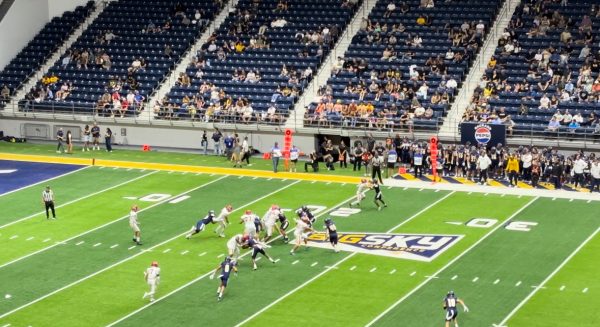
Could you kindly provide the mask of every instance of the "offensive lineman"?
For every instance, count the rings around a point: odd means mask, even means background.
[[[275,263],[275,260],[264,251],[264,248],[270,247],[269,246],[253,238],[246,235],[243,239],[246,246],[252,248],[252,257],[253,270],[257,270],[256,259],[256,258],[259,253],[263,255],[269,259],[272,263]]]
[[[241,219],[240,224],[244,224],[244,234],[252,237],[256,237],[257,235],[257,231],[255,223],[255,219],[258,218],[255,214],[253,214],[251,210],[246,210],[244,215],[241,216]]]
[[[152,302],[156,299],[153,298],[160,280],[160,269],[157,261],[153,261],[150,267],[145,270],[144,274],[145,280],[150,288],[149,292],[145,292],[142,299],[144,299],[150,295],[150,302]]]
[[[378,182],[374,177],[371,187],[375,192],[374,202],[378,209],[379,212],[382,208],[382,207],[379,203],[383,204],[383,207],[387,207],[387,205],[383,199],[382,198],[382,193],[380,188],[380,184]]]
[[[333,222],[331,218],[327,218],[324,222],[325,222],[325,227],[327,235],[331,244],[333,248],[336,253],[340,251],[337,248],[338,238],[337,229],[334,222]]]
[[[227,242],[228,256],[232,258],[233,258],[234,261],[238,261],[238,260],[240,253],[240,248],[243,244],[243,238],[242,234],[238,234],[234,236]]]
[[[469,309],[461,299],[455,296],[454,291],[450,291],[444,299],[443,302],[443,307],[446,312],[445,321],[445,327],[450,327],[450,323],[453,322],[455,327],[458,327],[457,317],[458,313],[457,307],[457,303],[461,304],[464,312],[469,312]]]
[[[231,271],[232,271],[237,275],[237,264],[235,260],[232,260],[230,256],[229,256],[218,266],[210,277],[211,280],[214,279],[215,275],[218,271],[221,271],[220,278],[221,282],[217,290],[217,300],[221,302],[223,295],[224,291],[227,286]]]
[[[213,218],[213,222],[218,224],[217,228],[215,229],[215,233],[216,233],[221,237],[225,237],[224,231],[226,227],[229,223],[228,217],[229,215],[233,210],[233,208],[231,204],[227,204],[221,211],[219,215],[217,217]]]
[[[129,223],[134,233],[133,238],[133,242],[134,242],[138,245],[142,245],[141,240],[141,232],[139,227],[140,223],[138,222],[137,215],[139,208],[137,205],[133,205],[130,212],[129,217]]]
[[[266,242],[271,238],[273,233],[273,229],[276,229],[283,238],[285,242],[287,239],[286,233],[282,231],[280,227],[276,224],[278,220],[281,221],[282,213],[278,205],[273,204],[269,210],[268,210],[263,218],[263,222],[265,227],[266,235],[263,241]],[[283,222],[282,225],[283,227]]]
[[[302,207],[296,210],[296,212],[299,218],[304,219],[309,225],[310,226],[314,223],[316,219],[313,214],[308,207],[309,206],[303,205]]]
[[[304,232],[310,231],[314,232],[314,229],[309,225],[309,221],[306,217],[303,217],[296,219],[296,225],[294,233],[295,237],[295,244],[291,251],[290,252],[291,255],[294,255],[295,250],[297,250],[301,245],[303,241],[306,246],[307,242]]]
[[[196,234],[204,230],[205,226],[210,223],[214,223],[213,219],[215,218],[215,214],[214,210],[210,210],[207,215],[203,218],[197,221],[196,225],[191,228],[190,232],[186,235],[186,239],[190,239],[191,236]]]
[[[352,202],[351,201],[349,205],[350,207],[355,206],[360,206],[360,204],[365,197],[366,197],[365,193],[370,189],[370,186],[367,179],[363,178],[360,182],[357,187],[356,198],[356,200]]]

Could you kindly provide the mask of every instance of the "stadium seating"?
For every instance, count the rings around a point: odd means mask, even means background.
[[[77,27],[81,24],[94,8],[94,1],[89,1],[86,6],[79,6],[73,11],[68,11],[64,13],[59,17],[54,18],[44,26],[40,32],[34,37],[0,73],[0,90],[5,84],[13,95],[31,75],[38,70],[41,66],[61,45]]]
[[[142,1],[130,0],[111,1],[100,15],[73,45],[69,54],[74,59],[65,64],[61,59],[50,70],[47,76],[57,76],[60,82],[49,85],[55,96],[60,90],[63,82],[73,83],[65,100],[35,99],[43,85],[38,83],[38,92],[30,93],[22,104],[23,110],[48,110],[87,113],[112,114],[116,97],[126,98],[126,94],[139,92],[139,100],[146,100],[160,84],[178,61],[182,55],[199,36],[220,8],[221,2],[208,0],[198,1],[191,0],[175,2],[163,0]],[[78,64],[76,53],[88,51],[90,63],[86,67]],[[136,115],[142,107],[138,102],[137,106],[129,105],[123,114],[127,116]],[[132,69],[133,60],[143,58],[140,68]],[[104,53],[109,56],[109,60],[94,61]],[[115,35],[109,43],[106,37],[109,30]],[[98,102],[100,98],[108,93],[109,101]],[[198,10],[201,18],[196,20],[195,15]],[[114,95],[116,89],[120,95]]]
[[[495,0],[445,1],[436,1],[433,8],[419,6],[424,1],[416,0],[405,1],[409,11],[403,12],[401,2],[395,2],[396,8],[388,13],[389,0],[380,0],[353,40],[340,65],[321,92],[321,97],[308,107],[304,125],[351,128],[384,129],[402,126],[411,129],[436,130],[457,90],[446,86],[446,82],[452,79],[459,85],[468,72],[469,67],[485,37],[485,32],[491,25],[500,7],[500,1]],[[334,103],[340,103],[344,106],[354,103],[373,107],[363,114],[339,113],[334,108]],[[452,31],[458,31],[466,21],[469,34],[465,39],[454,44],[449,36]],[[376,91],[368,90],[374,79],[381,90],[389,83],[398,87],[393,93],[387,90],[378,95]],[[430,118],[411,118],[416,107],[430,108]],[[449,49],[464,56],[456,60],[444,58]],[[440,56],[444,63],[435,64],[432,72],[429,61]],[[431,104],[431,98],[436,92],[444,100]],[[410,44],[417,34],[423,40],[420,45]],[[419,96],[415,95],[425,80],[428,90],[423,89]],[[391,52],[389,58],[383,55],[387,47]],[[397,42],[389,44],[389,39],[393,34]],[[361,97],[358,85],[367,93]],[[476,25],[483,23],[483,29],[478,31]],[[419,104],[412,101],[412,97],[418,98]],[[353,90],[346,90],[349,85]],[[442,72],[436,73],[438,67]]]
[[[508,30],[495,51],[496,65],[489,65],[483,80],[464,119],[484,121],[494,119],[501,107],[514,120],[513,135],[577,138],[587,137],[594,132],[600,110],[600,104],[597,100],[600,92],[594,89],[594,83],[600,71],[599,34],[600,17],[595,17],[598,9],[590,1],[574,0],[563,6],[559,3],[546,3],[538,10],[549,17],[547,24],[537,13],[536,6],[519,6],[513,16]],[[571,117],[580,113],[584,121],[579,128],[569,128],[567,124],[563,124],[554,131],[548,131],[549,122],[559,110],[562,116],[568,112]],[[589,46],[590,52],[588,56],[579,56],[585,45],[585,35],[579,32],[580,23],[585,15],[589,15],[592,23],[591,34],[594,39]],[[507,42],[520,47],[519,53],[508,51],[504,47]],[[561,42],[561,34],[566,30],[571,34],[571,42]],[[557,100],[551,101],[548,106],[541,105],[541,99],[545,95],[551,100],[554,95]],[[591,66],[591,73],[589,79],[581,75],[585,66]],[[547,64],[534,58],[538,52],[543,56],[548,56]],[[567,28],[557,26],[563,16]],[[569,80],[574,89],[570,91]]]
[[[334,0],[291,0],[287,1],[269,0],[260,1],[242,0],[198,54],[196,59],[186,72],[191,78],[190,85],[180,84],[172,88],[168,96],[157,108],[158,118],[179,119],[201,119],[205,121],[245,122],[282,123],[305,86],[311,81],[312,75],[305,78],[300,77],[309,66],[315,74],[322,61],[353,16],[357,6],[346,1]],[[260,76],[260,81],[233,80],[234,71],[255,72]],[[314,31],[324,38],[324,42],[303,42],[299,33],[305,35]],[[298,74],[299,78],[295,79],[281,73],[283,65],[292,74]],[[271,105],[278,119],[268,119],[267,111]],[[243,51],[237,51],[232,45],[238,41],[244,45]],[[282,27],[271,26],[278,19],[286,20]],[[212,91],[223,92],[217,97],[211,95]],[[213,40],[217,50],[209,48]],[[200,91],[201,86],[206,83],[207,87]],[[328,29],[330,33],[324,33],[323,29]]]

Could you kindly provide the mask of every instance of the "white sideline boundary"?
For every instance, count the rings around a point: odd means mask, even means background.
[[[491,230],[465,250],[454,258],[441,268],[431,275],[428,278],[386,309],[367,324],[366,323],[365,327],[370,327],[376,322],[417,291],[424,286],[438,275],[476,247],[485,240],[496,231],[504,226],[507,222],[511,220],[536,201],[540,197],[535,197],[520,208],[510,216],[498,224]]]
[[[160,171],[154,171],[134,178],[109,187],[104,189],[84,196],[67,202],[56,207],[56,209],[69,205],[88,198],[122,186],[141,179],[156,173]],[[41,214],[45,213],[45,211],[41,211],[30,215],[11,222],[5,224],[0,226],[0,229],[16,224],[22,221],[30,219]]]
[[[121,322],[153,305],[178,292],[199,281],[213,273],[215,270],[213,269],[208,272],[184,284],[152,302],[145,305],[111,323],[105,327],[111,327]],[[315,215],[316,218],[320,217],[334,210],[350,201],[357,196],[354,195],[336,204],[330,208],[323,212]],[[272,242],[282,237],[279,235],[266,243],[272,243]],[[249,251],[239,256],[241,258],[252,252]],[[286,234],[286,235],[292,232],[290,229]]]
[[[49,178],[38,182],[21,187],[17,189],[5,192],[0,194],[0,197],[20,191],[34,186],[46,183],[50,181],[70,175],[88,168],[93,167],[91,166],[84,166],[80,168],[66,173]]]
[[[256,317],[275,305],[304,287],[325,274],[330,271],[337,268],[340,264],[353,257],[358,252],[355,252],[348,255],[342,259],[327,268],[323,271],[292,290],[285,294],[268,305],[255,313],[249,317],[239,323],[234,326],[238,327],[243,325]],[[438,204],[446,199],[456,192],[452,191],[441,198],[435,201],[412,216],[403,221],[386,232],[386,233],[390,233],[397,229],[403,225],[411,221]]]
[[[138,212],[142,212],[149,209],[154,207],[165,203],[173,199],[207,186],[228,177],[228,175],[224,175],[224,176],[195,187],[191,189],[179,194],[153,204],[145,208],[139,210]],[[64,240],[60,241],[60,243],[65,243],[72,240],[88,234],[122,220],[128,218],[128,215],[126,215],[101,225],[79,234],[68,238]],[[38,250],[0,265],[0,269],[17,262],[38,254],[59,245],[55,243],[52,245]]]
[[[579,251],[591,240],[600,232],[600,226],[587,238],[566,258],[561,262],[557,268],[553,271],[540,283],[527,296],[497,325],[501,326],[505,325],[508,320],[523,306],[537,293],[540,289],[545,288],[545,284],[559,272]]]
[[[104,268],[82,278],[62,287],[36,299],[16,308],[1,315],[0,316],[0,320],[14,313],[32,305],[49,297],[71,287],[91,278],[121,264],[137,257],[151,250],[159,247],[174,240],[179,238],[188,233],[188,231],[184,232],[164,241],[128,257],[110,265]],[[248,203],[242,207],[249,206],[263,199],[280,192],[300,182],[299,180],[267,194]],[[221,180],[227,177],[226,175],[193,189],[195,190]],[[156,203],[158,204],[163,203],[167,200]],[[191,190],[185,193],[193,192]]]

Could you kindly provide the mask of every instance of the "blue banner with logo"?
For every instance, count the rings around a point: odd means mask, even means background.
[[[472,144],[480,144],[488,146],[488,147],[495,146],[499,143],[506,145],[506,126],[502,124],[493,124],[471,123],[466,122],[461,124],[460,128],[461,132],[461,143],[464,144],[468,142]]]

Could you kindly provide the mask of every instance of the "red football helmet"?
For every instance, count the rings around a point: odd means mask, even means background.
[[[153,261],[151,264],[151,266],[158,267],[159,265],[157,261]]]

